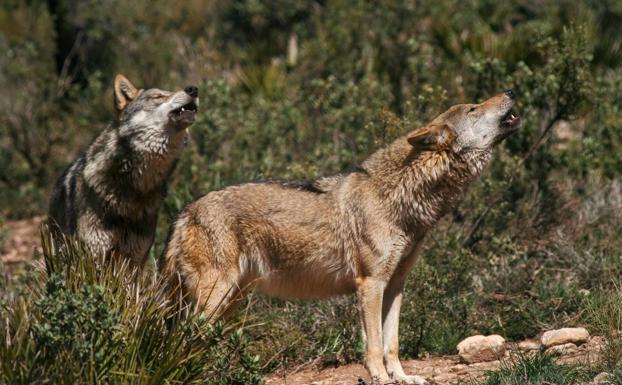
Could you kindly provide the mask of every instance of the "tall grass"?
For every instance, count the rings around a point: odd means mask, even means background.
[[[588,379],[590,375],[589,371],[577,366],[557,364],[553,356],[544,354],[538,354],[531,356],[524,355],[518,357],[518,360],[512,363],[505,364],[498,372],[492,372],[478,385],[548,385],[552,384],[559,385],[564,385],[588,383]]]
[[[91,255],[79,242],[67,239],[58,252],[54,250],[49,232],[45,229],[42,234],[44,269],[33,272],[33,278],[19,295],[6,295],[0,307],[0,378],[0,384],[101,384],[257,384],[262,381],[257,371],[258,359],[246,353],[247,340],[238,324],[209,326],[208,320],[192,314],[185,308],[169,301],[161,283],[151,271],[140,272],[127,263],[105,261],[103,257]]]
[[[598,367],[599,371],[606,371],[612,373],[619,381],[618,383],[622,383],[622,290],[619,283],[614,285],[614,289],[607,292],[598,292],[586,298],[585,313],[586,320],[591,326],[593,333],[600,335],[606,338],[600,353],[600,361]]]

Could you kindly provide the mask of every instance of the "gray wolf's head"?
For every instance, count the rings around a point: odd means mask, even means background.
[[[198,88],[194,86],[188,86],[178,91],[167,91],[155,88],[145,90],[136,88],[125,76],[119,74],[115,77],[114,86],[115,105],[118,111],[121,130],[126,130],[131,133],[148,130],[153,134],[158,133],[171,135],[183,130],[194,122],[199,102],[198,95]]]
[[[437,117],[425,127],[413,131],[407,137],[408,142],[416,148],[423,150],[448,149],[458,153],[468,151],[489,149],[518,129],[520,118],[510,112],[514,104],[513,93],[510,89],[479,104],[465,104],[455,105]]]

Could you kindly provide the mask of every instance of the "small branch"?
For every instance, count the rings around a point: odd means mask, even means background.
[[[516,164],[512,173],[511,173],[507,183],[509,185],[514,181],[522,167],[526,162],[534,153],[536,149],[540,147],[544,140],[550,132],[557,121],[564,115],[563,110],[559,110],[555,115],[548,123],[536,141],[531,147],[524,157]],[[488,215],[493,207],[500,203],[502,199],[503,192],[499,192],[492,200],[481,215],[477,219],[471,227],[466,238],[463,242],[463,246],[467,247],[471,245],[473,241],[473,237],[481,226],[484,220]]]
[[[69,68],[71,63],[71,59],[75,56],[77,50],[80,46],[83,40],[84,35],[84,31],[79,31],[69,52],[65,58],[60,72],[58,77],[56,97],[61,97],[67,90],[69,88],[68,85],[72,83],[76,71],[75,68],[73,74],[69,75]]]

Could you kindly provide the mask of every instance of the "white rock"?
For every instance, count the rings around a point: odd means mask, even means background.
[[[573,343],[568,343],[560,345],[555,345],[551,347],[550,347],[544,352],[547,354],[557,354],[555,353],[563,354],[575,352],[578,350],[578,346]]]
[[[449,372],[459,374],[466,374],[468,371],[469,366],[462,364],[457,364],[452,367],[449,368]]]
[[[545,347],[549,347],[568,343],[581,344],[587,342],[590,336],[588,331],[584,328],[563,328],[561,329],[548,331],[543,334],[541,338],[541,342]]]
[[[591,384],[594,385],[602,385],[613,384],[612,377],[611,379],[612,375],[606,372],[602,372],[597,375],[594,378]]]
[[[539,350],[541,345],[538,342],[530,340],[526,340],[518,343],[518,349],[522,351],[530,351]]]
[[[472,363],[498,360],[499,358],[504,356],[506,351],[504,338],[498,335],[482,336],[484,335],[477,335],[466,338],[457,345],[460,358],[465,362]]]
[[[457,374],[449,373],[443,373],[434,377],[434,381],[437,383],[452,383],[457,381],[459,377]]]

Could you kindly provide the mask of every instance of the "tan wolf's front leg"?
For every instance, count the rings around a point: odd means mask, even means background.
[[[393,380],[399,381],[408,384],[424,385],[429,383],[424,378],[416,375],[406,375],[401,365],[399,358],[399,318],[401,305],[403,294],[403,282],[391,283],[384,292],[382,317],[383,329],[384,357],[387,371]]]
[[[382,302],[383,293],[386,285],[383,281],[371,278],[363,278],[358,281],[357,292],[360,304],[364,331],[366,338],[366,351],[365,364],[373,381],[378,381],[384,383],[391,381],[383,364],[382,339],[382,326],[381,322]]]

